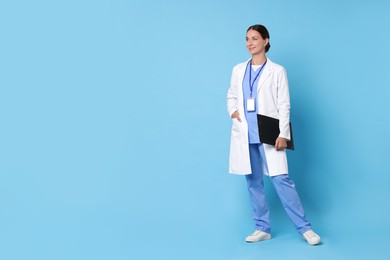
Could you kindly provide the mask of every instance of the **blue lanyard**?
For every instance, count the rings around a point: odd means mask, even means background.
[[[249,77],[250,94],[250,97],[252,97],[252,95],[254,83],[260,74],[267,62],[267,59],[265,62],[259,70],[259,71],[255,77],[255,78],[252,83],[251,78],[252,64],[252,60],[249,61],[250,66]]]

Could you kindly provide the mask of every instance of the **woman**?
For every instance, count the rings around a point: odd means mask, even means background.
[[[285,69],[267,58],[265,53],[270,49],[269,36],[268,30],[262,25],[253,25],[248,28],[246,36],[246,48],[253,57],[246,62],[236,65],[233,69],[230,86],[227,96],[227,110],[233,121],[231,137],[229,172],[236,174],[246,175],[247,184],[252,208],[252,213],[255,224],[255,231],[245,239],[248,243],[271,239],[271,228],[269,216],[269,210],[264,191],[263,174],[268,175],[289,217],[297,230],[310,245],[320,244],[320,238],[311,228],[311,224],[306,218],[293,181],[289,178],[286,153],[287,142],[290,138],[289,120],[290,114],[290,104],[288,83]],[[262,144],[259,139],[257,119],[257,113],[279,119],[279,127],[280,133],[274,145]]]

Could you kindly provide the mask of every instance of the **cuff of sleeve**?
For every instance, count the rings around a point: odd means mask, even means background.
[[[230,108],[228,112],[230,117],[231,117],[234,112],[238,111],[238,109],[236,108],[232,108],[231,110]]]
[[[280,137],[284,138],[288,141],[290,141],[290,135],[287,135],[280,133],[278,137]]]

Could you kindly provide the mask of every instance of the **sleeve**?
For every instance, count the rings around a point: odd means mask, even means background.
[[[282,68],[278,75],[277,102],[277,107],[279,114],[279,124],[280,132],[279,137],[282,137],[288,139],[286,140],[290,140],[290,129],[289,125],[290,121],[290,99],[288,82],[286,70]]]
[[[233,69],[230,82],[230,86],[228,90],[227,97],[227,110],[230,117],[236,111],[238,111],[238,104],[237,99],[238,87],[234,79],[235,79],[235,68],[233,68]]]

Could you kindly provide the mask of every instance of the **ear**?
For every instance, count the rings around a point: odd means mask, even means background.
[[[265,41],[265,47],[269,42],[269,38],[266,38]]]

